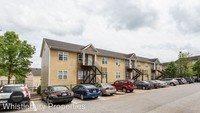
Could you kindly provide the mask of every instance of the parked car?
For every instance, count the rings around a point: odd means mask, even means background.
[[[87,98],[98,98],[99,95],[100,97],[100,92],[99,88],[96,87],[96,86],[89,84],[78,84],[80,85],[76,85],[73,89],[72,87],[72,91],[74,92],[74,97],[81,98],[79,99],[83,100]]]
[[[194,80],[190,77],[185,77],[185,79],[189,84],[194,83]]]
[[[159,88],[160,87],[159,82],[158,82],[154,80],[150,80],[147,82],[149,82],[152,88]]]
[[[200,77],[194,76],[193,79],[194,77],[194,82],[200,82]]]
[[[53,103],[66,102],[71,102],[73,99],[74,94],[67,86],[61,85],[57,85],[53,86],[49,86],[44,90],[42,91],[41,96],[42,100],[44,100],[47,104],[48,106],[50,103],[55,104]]]
[[[100,89],[100,95],[112,95],[116,93],[116,88],[113,86],[107,83],[99,83],[95,85],[96,87]]]
[[[136,90],[136,84],[135,86],[134,80],[127,79],[129,80],[118,80],[113,83],[115,84],[111,84],[116,88],[117,92],[118,90],[122,90],[124,92],[129,92],[127,91],[132,92],[134,91],[135,88]]]
[[[158,80],[153,80],[159,83],[159,87],[161,88],[166,87],[168,86],[167,82]]]
[[[12,104],[14,105],[19,104],[23,106],[24,104],[25,106],[23,107],[27,107],[27,104],[29,107],[30,103],[30,93],[27,87],[28,86],[26,86],[23,84],[9,84],[7,85],[3,85],[3,86],[0,90],[0,105],[1,107],[6,104]]]
[[[167,82],[168,85],[175,86],[179,84],[179,83],[176,79],[170,78],[167,78],[160,80],[163,81]]]
[[[144,90],[148,89],[152,89],[152,87],[149,82],[145,81],[135,81],[135,83],[138,89],[144,89]]]
[[[179,83],[180,84],[186,84],[188,82],[183,78],[175,78]]]

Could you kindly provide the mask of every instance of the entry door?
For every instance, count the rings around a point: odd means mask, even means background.
[[[88,55],[88,65],[92,65],[92,61],[93,63],[92,59],[92,55]]]

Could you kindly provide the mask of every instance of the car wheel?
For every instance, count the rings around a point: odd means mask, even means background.
[[[126,93],[127,92],[126,88],[123,88],[122,91]]]
[[[98,97],[99,96],[95,97],[97,100]]]
[[[70,100],[66,102],[70,103],[73,102],[71,101],[73,100]]]
[[[143,86],[142,89],[145,90],[147,88]]]
[[[175,84],[174,83],[170,83],[171,86],[175,86]]]
[[[114,94],[109,94],[112,96]]]
[[[80,99],[81,97],[81,100],[84,100],[84,97],[81,93]]]
[[[133,90],[130,90],[128,91],[133,92]]]

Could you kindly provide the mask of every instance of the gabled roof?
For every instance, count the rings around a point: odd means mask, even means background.
[[[31,68],[31,72],[33,75],[34,76],[41,76],[41,68]]]
[[[43,41],[43,44],[45,41],[50,49],[63,50],[67,51],[76,52],[80,53],[83,49],[91,46],[98,51],[98,55],[102,56],[111,57],[125,59],[129,59],[133,54],[135,55],[134,53],[128,54],[116,52],[111,51],[107,50],[100,49],[96,48],[91,44],[87,45],[88,46],[84,46],[76,44],[75,44],[64,42],[48,39],[45,38]],[[148,62],[150,63],[154,63],[148,58],[146,58],[137,56],[137,60],[140,61]],[[43,50],[42,48],[41,51]]]

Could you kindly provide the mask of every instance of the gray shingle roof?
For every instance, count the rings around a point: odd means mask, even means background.
[[[49,47],[50,48],[60,50],[64,50],[74,52],[81,52],[81,50],[85,47],[87,46],[83,46],[81,45],[75,44],[64,42],[54,40],[48,39],[45,38],[44,40],[47,44]],[[116,52],[111,51],[107,50],[100,49],[96,48],[98,51],[99,52],[98,55],[103,56],[118,58],[125,59],[131,58],[129,57],[133,54],[127,54]],[[150,63],[154,62],[150,59],[146,58],[137,56],[138,61],[150,62]]]
[[[33,75],[34,76],[41,76],[41,68],[31,68],[31,72]]]

